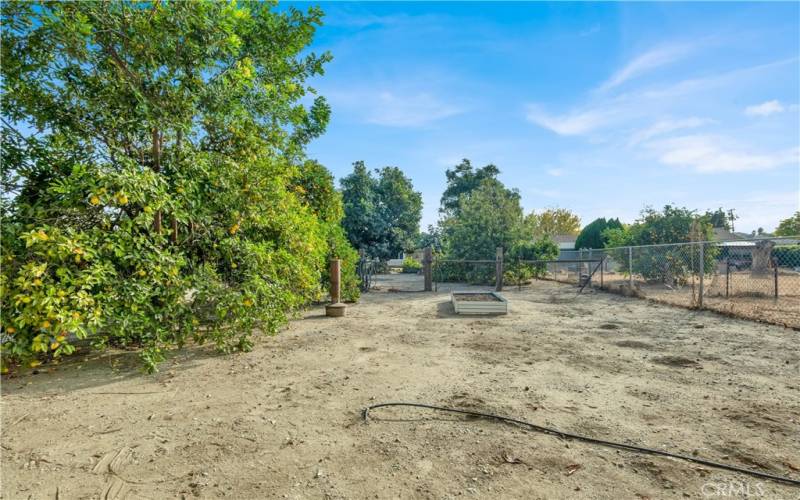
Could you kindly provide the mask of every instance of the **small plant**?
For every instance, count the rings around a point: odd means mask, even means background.
[[[403,264],[403,273],[409,273],[414,274],[419,272],[422,268],[422,264],[414,258],[409,256],[404,259]]]

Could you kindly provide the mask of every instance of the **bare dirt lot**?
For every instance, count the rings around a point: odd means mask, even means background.
[[[359,413],[367,405],[384,401],[415,401],[495,412],[578,433],[689,454],[800,479],[800,334],[793,330],[602,293],[576,294],[573,286],[542,282],[527,290],[508,290],[509,315],[489,318],[454,316],[447,293],[369,293],[341,319],[324,318],[321,307],[312,309],[277,336],[261,340],[250,354],[219,355],[209,348],[192,347],[173,355],[156,376],[140,374],[134,353],[111,352],[89,359],[73,360],[37,375],[26,375],[4,381],[2,401],[2,498],[9,498],[309,498],[705,498],[732,491],[767,498],[798,498],[800,489],[678,461],[567,441],[495,422],[409,409],[376,409],[369,424],[363,424]]]

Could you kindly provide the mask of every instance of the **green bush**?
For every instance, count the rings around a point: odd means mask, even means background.
[[[523,261],[552,260],[558,257],[559,250],[557,244],[553,242],[550,238],[546,237],[533,242],[520,242],[513,246],[505,256],[506,261],[504,279],[510,283],[516,283],[527,282],[534,278],[541,278],[546,272],[546,263],[527,263]]]
[[[605,229],[601,235],[606,242],[606,255],[621,264],[621,270],[628,274],[628,249],[617,247],[634,246],[631,261],[633,273],[642,276],[646,281],[668,283],[684,283],[700,270],[700,259],[699,246],[691,241],[709,241],[713,234],[708,214],[702,216],[689,209],[667,205],[660,211],[649,208],[642,211],[639,219],[633,224],[622,228],[614,227]],[[715,246],[705,245],[704,250],[703,269],[705,273],[713,272],[720,249]],[[674,245],[665,245],[682,242],[686,244]]]
[[[442,283],[448,282],[453,283],[464,283],[474,285],[493,285],[495,282],[496,270],[496,266],[494,262],[480,263],[474,264],[455,261],[434,261],[432,272],[434,281]]]
[[[291,7],[278,11],[266,3],[162,2],[148,5],[119,2],[28,3],[4,1],[2,57],[3,114],[1,232],[0,320],[3,368],[22,362],[34,365],[73,352],[77,340],[85,339],[97,348],[112,345],[140,347],[145,368],[154,370],[166,351],[189,341],[212,342],[225,351],[250,348],[253,331],[273,333],[299,308],[324,296],[329,258],[343,259],[344,298],[357,299],[356,255],[341,230],[342,201],[326,168],[304,159],[304,145],[324,131],[330,111],[320,96],[309,107],[300,104],[309,91],[304,82],[320,73],[329,56],[306,52],[322,13],[313,7],[305,14]]]
[[[786,245],[782,246],[775,246],[772,251],[772,256],[775,262],[778,266],[791,268],[800,267],[800,245]]]
[[[411,256],[406,256],[403,262],[402,273],[410,273],[414,274],[419,272],[422,268],[422,264]]]

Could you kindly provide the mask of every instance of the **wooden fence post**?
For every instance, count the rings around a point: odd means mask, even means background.
[[[346,310],[346,304],[340,303],[341,279],[341,261],[338,259],[332,259],[330,262],[330,290],[331,304],[326,305],[326,315],[330,317],[341,317],[345,316]]]
[[[503,247],[497,247],[496,254],[496,291],[502,291],[503,285]]]
[[[432,264],[433,260],[432,253],[432,247],[429,246],[424,249],[423,264],[424,286],[424,291],[432,291]]]

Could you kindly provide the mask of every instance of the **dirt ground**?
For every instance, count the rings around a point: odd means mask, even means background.
[[[463,317],[453,315],[448,293],[369,293],[341,319],[324,318],[321,307],[313,308],[275,337],[263,338],[251,353],[221,356],[209,348],[191,348],[175,353],[156,376],[141,375],[134,353],[111,352],[88,359],[75,359],[44,372],[5,380],[2,387],[2,499],[276,498],[698,498],[723,497],[800,498],[800,489],[679,461],[567,441],[495,422],[411,409],[378,409],[368,425],[361,422],[361,409],[382,401],[415,401],[496,412],[577,433],[675,451],[800,479],[800,357],[798,331],[604,293],[576,295],[574,286],[541,282],[531,289],[506,291],[510,312],[507,316]]]
[[[705,308],[736,317],[770,323],[800,330],[800,273],[786,271],[779,274],[778,298],[775,298],[775,284],[773,275],[769,275],[759,278],[753,278],[749,271],[732,272],[727,283],[724,275],[709,276],[705,284],[704,303]],[[635,283],[636,293],[641,297],[664,303],[686,307],[693,307],[696,294],[690,284],[679,286],[667,286],[657,283],[647,283],[638,278]],[[629,288],[629,278],[622,273],[606,272],[604,276],[604,284],[607,290],[618,291]],[[562,271],[554,275],[548,273],[547,278],[566,283],[577,283],[578,273]],[[599,285],[599,278],[595,274],[593,286]]]

